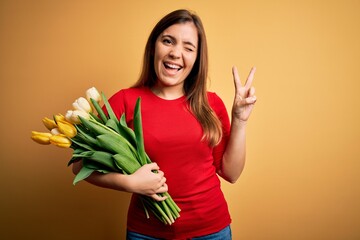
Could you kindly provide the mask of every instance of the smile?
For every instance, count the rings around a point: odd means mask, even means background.
[[[183,67],[176,64],[165,62],[164,61],[164,65],[166,69],[170,69],[179,71],[179,70],[183,69],[181,68]]]

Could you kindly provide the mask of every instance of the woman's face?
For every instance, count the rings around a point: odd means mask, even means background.
[[[198,48],[198,33],[194,23],[190,22],[175,24],[169,27],[162,32],[157,39],[155,45],[154,66],[157,77],[156,87],[160,88],[169,87],[180,90],[182,92],[184,81],[191,71],[196,60]]]

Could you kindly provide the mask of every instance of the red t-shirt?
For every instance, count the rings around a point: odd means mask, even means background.
[[[131,231],[163,239],[183,239],[215,233],[230,224],[231,220],[226,201],[220,188],[220,181],[215,170],[220,167],[223,153],[229,136],[230,124],[226,109],[221,99],[214,93],[208,93],[209,104],[222,122],[223,128],[223,138],[220,144],[213,149],[205,142],[201,140],[203,134],[201,126],[195,117],[188,109],[185,96],[174,100],[166,100],[158,97],[147,88],[131,88],[121,90],[112,96],[109,101],[115,113],[119,117],[125,112],[128,125],[132,127],[133,111],[137,98],[141,96],[141,110],[145,149],[151,160],[159,165],[166,177],[170,195],[181,209],[180,216],[173,225],[165,225],[152,215],[147,219],[142,205],[137,194],[133,194],[128,213],[127,227]]]

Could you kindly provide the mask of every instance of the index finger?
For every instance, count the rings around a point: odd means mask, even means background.
[[[239,76],[238,71],[236,66],[233,66],[232,69],[232,71],[234,82],[236,92],[238,92],[240,88],[241,87],[242,87],[241,81]]]
[[[254,75],[256,71],[256,67],[252,67],[251,71],[250,72],[246,81],[245,86],[246,89],[250,89],[251,85],[252,87],[253,78],[254,80]]]

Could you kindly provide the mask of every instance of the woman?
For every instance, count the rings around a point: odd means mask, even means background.
[[[255,90],[251,86],[255,70],[252,69],[245,85],[241,85],[237,70],[233,67],[233,74],[236,92],[233,105],[231,126],[223,101],[214,93],[207,92],[206,86],[208,67],[207,45],[204,29],[199,17],[186,10],[177,10],[167,15],[159,21],[151,33],[146,45],[141,76],[133,87],[121,90],[112,96],[109,101],[117,116],[125,113],[129,125],[131,126],[134,107],[137,98],[141,97],[142,120],[144,135],[145,148],[153,163],[142,167],[132,175],[125,175],[118,173],[101,174],[95,172],[86,181],[99,186],[133,193],[128,213],[127,239],[231,239],[230,224],[231,220],[226,201],[220,188],[219,176],[231,183],[235,183],[243,169],[245,161],[245,131],[248,118],[256,101]],[[166,192],[167,190],[181,209],[180,216],[173,225],[165,225],[152,216],[147,220],[138,194],[147,195],[158,201],[165,200],[156,194]],[[73,165],[76,174],[81,167],[81,161]],[[152,170],[159,170],[157,175]]]

